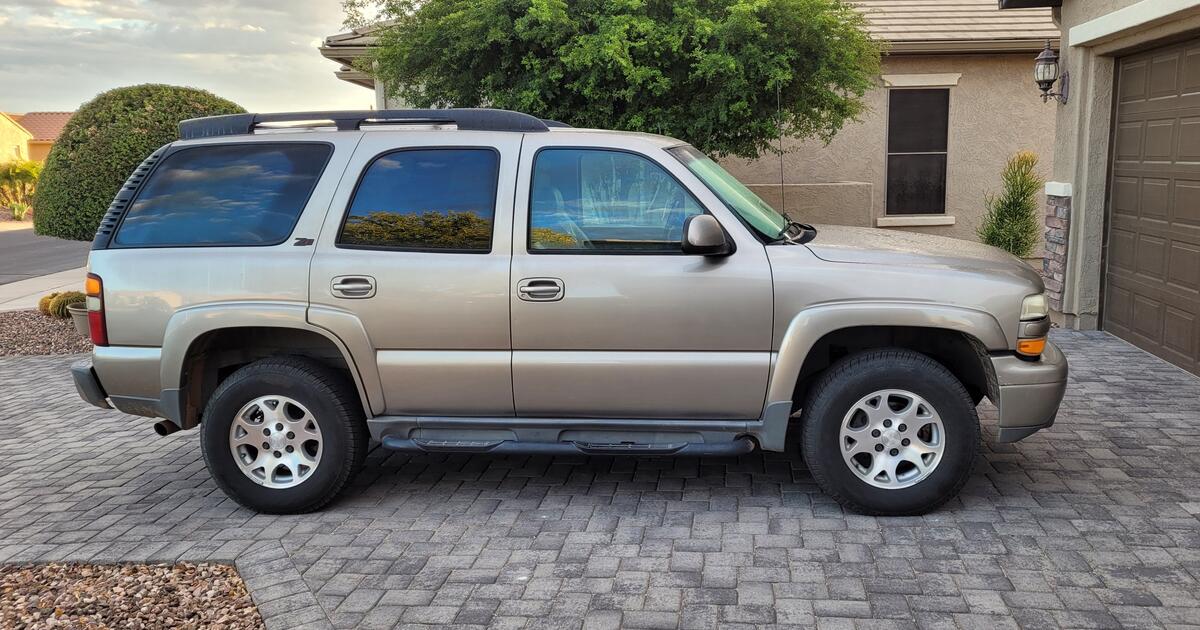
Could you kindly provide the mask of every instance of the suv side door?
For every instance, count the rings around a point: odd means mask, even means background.
[[[751,419],[761,415],[770,368],[773,294],[770,269],[763,244],[750,234],[720,201],[658,143],[633,137],[557,130],[549,134],[527,134],[522,150],[514,224],[511,298],[514,397],[517,416],[622,418]],[[683,221],[699,213],[709,213],[720,221],[736,249],[731,255],[716,258],[681,253]]]
[[[385,413],[404,415],[512,416],[513,412],[508,289],[513,191],[521,138],[519,134],[412,130],[400,132],[365,132],[339,187],[320,235],[310,271],[310,322],[334,330],[360,321],[375,356],[354,359],[376,361],[384,395]]]

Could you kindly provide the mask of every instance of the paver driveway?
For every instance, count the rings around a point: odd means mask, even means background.
[[[871,518],[847,514],[820,493],[795,456],[757,454],[729,460],[503,458],[491,456],[413,457],[376,450],[348,495],[320,514],[292,517],[260,516],[235,506],[215,488],[202,466],[195,431],[158,439],[146,420],[91,408],[74,397],[65,357],[0,358],[0,561],[236,560],[269,626],[491,625],[497,627],[735,627],[745,625],[898,626],[1158,627],[1200,624],[1200,381],[1106,334],[1065,332],[1054,335],[1072,360],[1072,381],[1057,425],[1017,445],[994,445],[994,409],[984,408],[986,443],[981,464],[958,502],[923,518]]]

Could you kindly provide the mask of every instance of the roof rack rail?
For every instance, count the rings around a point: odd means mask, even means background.
[[[546,132],[550,126],[566,126],[554,121],[544,121],[528,114],[506,110],[482,108],[450,108],[446,109],[415,109],[258,113],[231,114],[185,120],[179,123],[179,135],[182,140],[197,138],[252,134],[258,126],[267,123],[319,121],[330,121],[340,131],[358,130],[364,124],[454,124],[461,130],[523,132]]]

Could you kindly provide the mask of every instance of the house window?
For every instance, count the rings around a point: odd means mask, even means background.
[[[887,176],[886,213],[890,215],[945,214],[949,89],[894,89],[889,92],[889,113],[887,147]]]

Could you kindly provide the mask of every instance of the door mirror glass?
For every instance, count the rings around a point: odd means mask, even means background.
[[[684,222],[682,249],[685,254],[712,256],[721,256],[730,254],[732,249],[719,222],[711,215],[703,214],[690,217]]]

